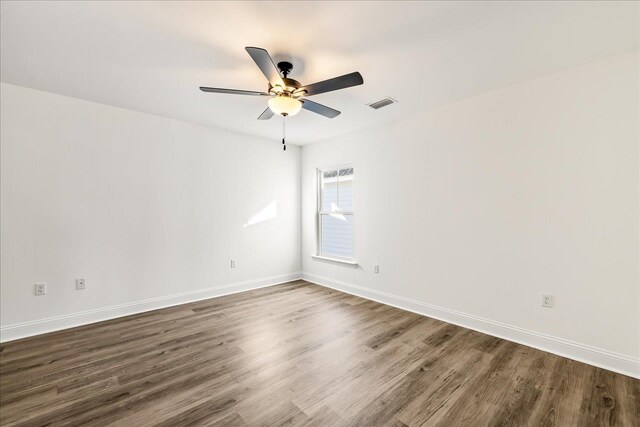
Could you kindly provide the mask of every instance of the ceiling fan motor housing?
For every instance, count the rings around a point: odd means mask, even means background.
[[[280,88],[279,84],[275,86],[270,83],[269,88],[269,93],[278,95],[282,94],[290,96],[298,89],[302,87],[302,84],[296,80],[287,77],[290,73],[293,68],[293,64],[291,62],[283,61],[276,64],[279,70],[283,77],[281,79],[285,86]],[[300,92],[298,96],[304,94]]]
[[[297,90],[302,87],[302,84],[296,80],[284,77],[286,78],[282,78],[283,84],[284,82],[285,87],[281,88],[280,86],[275,86],[270,83],[269,89],[269,93],[276,94],[281,94],[283,93],[290,96]]]

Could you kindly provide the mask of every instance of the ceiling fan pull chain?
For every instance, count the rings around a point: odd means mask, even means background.
[[[283,136],[282,141],[283,147],[283,151],[286,151],[285,133],[285,118],[283,115],[282,122],[282,126]]]

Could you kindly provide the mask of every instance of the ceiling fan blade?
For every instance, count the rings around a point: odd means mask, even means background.
[[[230,89],[220,88],[204,87],[200,87],[200,90],[204,92],[218,93],[229,94],[243,95],[258,96],[272,96],[265,92],[254,91],[242,90]]]
[[[245,47],[246,50],[268,80],[273,85],[277,84],[282,87],[286,87],[275,64],[267,51],[263,48],[251,47]]]
[[[272,110],[268,107],[267,108],[258,118],[258,120],[268,120],[272,118],[274,114]]]
[[[300,101],[303,103],[302,108],[313,112],[319,114],[328,118],[334,118],[341,114],[341,112],[321,104],[311,101],[307,99]]]
[[[307,92],[304,96],[310,96],[318,94],[337,90],[359,85],[363,84],[363,78],[359,72],[355,72],[348,74],[308,85],[303,88]]]

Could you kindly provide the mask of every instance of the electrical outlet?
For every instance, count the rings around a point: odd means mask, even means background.
[[[549,294],[542,294],[541,306],[544,307],[548,308],[552,308],[553,306],[554,301],[553,300],[553,295]]]
[[[231,262],[231,268],[236,268],[237,266],[236,260],[232,259]]]
[[[36,283],[34,286],[34,294],[37,296],[45,295],[46,293],[46,284],[44,283]]]
[[[76,279],[76,289],[78,290],[82,290],[86,288],[86,282],[84,278],[79,278],[81,279]]]
[[[377,264],[376,263],[373,267],[374,273],[377,274],[379,273],[379,265]]]

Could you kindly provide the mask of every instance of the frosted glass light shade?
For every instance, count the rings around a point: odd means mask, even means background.
[[[292,116],[296,114],[301,110],[302,104],[299,100],[286,96],[273,96],[268,102],[269,108],[276,114],[287,116]]]

